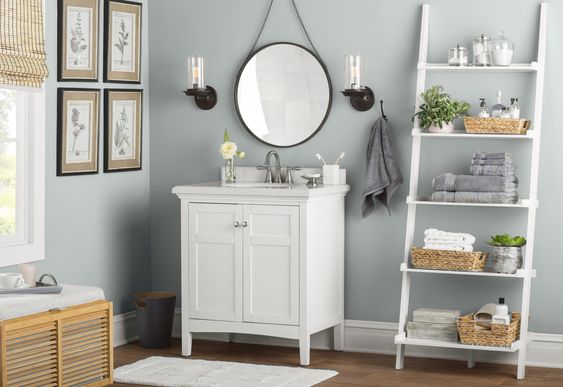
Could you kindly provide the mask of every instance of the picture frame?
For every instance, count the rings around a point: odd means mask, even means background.
[[[124,0],[105,0],[104,27],[104,82],[128,83],[141,84],[141,35],[142,13],[142,4],[135,2]]]
[[[62,88],[58,88],[57,136],[57,176],[92,174],[98,174],[100,90],[101,89]]]
[[[73,81],[94,82],[98,81],[98,59],[99,35],[98,31],[99,9],[99,0],[58,0],[58,56],[58,73],[58,81]]]
[[[104,133],[104,172],[118,172],[140,170],[142,169],[142,140],[143,90],[139,89],[106,89],[104,92],[104,124],[105,128]]]

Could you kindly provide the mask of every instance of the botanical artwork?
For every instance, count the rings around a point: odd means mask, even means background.
[[[66,148],[66,164],[87,162],[91,161],[91,156],[90,152],[91,146],[91,118],[93,105],[91,101],[69,101],[67,109]]]
[[[111,48],[112,52],[111,71],[128,72],[135,72],[135,27],[136,23],[135,19],[136,15],[132,13],[114,11],[112,14],[112,27]]]
[[[90,70],[92,67],[92,49],[91,45],[92,23],[92,9],[83,7],[69,6],[67,12],[67,24],[66,28],[67,32],[66,39],[66,68],[73,70]]]
[[[111,149],[111,160],[127,160],[135,157],[136,130],[135,126],[136,120],[136,101],[129,101],[117,100],[113,102],[113,135]]]

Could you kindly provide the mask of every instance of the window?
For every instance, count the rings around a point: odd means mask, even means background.
[[[29,89],[7,88],[0,87],[0,267],[44,259],[44,120],[44,91],[29,91]]]

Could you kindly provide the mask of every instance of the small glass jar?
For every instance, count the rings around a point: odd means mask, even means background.
[[[455,47],[449,49],[448,58],[448,64],[451,66],[467,66],[469,62],[468,56],[468,52],[467,48],[463,47],[461,48],[459,44]]]
[[[480,36],[474,39],[473,44],[473,66],[488,66],[492,65],[491,42],[489,37],[485,34],[481,34]]]
[[[508,66],[512,63],[512,59],[514,51],[514,43],[509,39],[504,36],[504,32],[500,32],[498,38],[493,41],[493,47],[492,51],[493,55],[493,63],[498,66]]]

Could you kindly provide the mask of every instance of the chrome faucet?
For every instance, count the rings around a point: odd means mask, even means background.
[[[265,164],[261,167],[257,167],[258,169],[262,169],[266,170],[266,174],[264,182],[267,183],[282,183],[281,176],[281,168],[280,157],[277,151],[271,149],[267,154],[265,160]],[[275,158],[275,164],[274,168],[276,169],[272,172],[271,158],[272,154]]]

